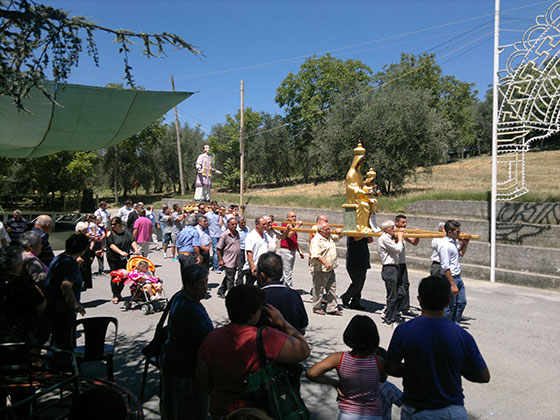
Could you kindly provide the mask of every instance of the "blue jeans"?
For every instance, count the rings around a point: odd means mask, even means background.
[[[466,298],[466,293],[463,281],[460,276],[453,276],[454,281],[457,286],[459,292],[457,296],[451,296],[451,301],[449,306],[445,310],[445,316],[452,321],[459,325],[462,315],[467,303]]]
[[[401,420],[446,420],[450,419],[457,420],[468,420],[466,410],[463,406],[451,405],[440,409],[416,411],[416,409],[410,406],[403,405],[401,409]]]
[[[218,270],[219,268],[219,261],[217,251],[217,246],[219,238],[220,237],[211,237],[212,245],[212,265],[214,270]]]

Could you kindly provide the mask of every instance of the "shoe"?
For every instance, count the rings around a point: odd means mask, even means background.
[[[222,299],[225,299],[225,295],[220,293],[218,293],[217,296]]]
[[[469,321],[474,319],[474,318],[466,316],[462,316],[460,321],[463,322]]]
[[[163,256],[164,259],[167,259],[168,258],[167,254],[164,253]]]
[[[177,262],[178,260],[178,258],[176,257],[172,259],[172,261]]]
[[[222,274],[222,269],[218,268],[216,271],[216,273],[220,274],[221,272]]]
[[[405,311],[402,311],[402,315],[405,316],[411,317],[413,318],[418,316],[420,315],[412,311],[408,310]]]
[[[328,315],[338,316],[342,316],[343,314],[343,312],[339,310],[338,310],[331,312],[327,312]]]
[[[117,297],[113,297],[112,302],[114,304],[118,304],[119,302],[119,298]]]
[[[316,314],[320,315],[324,315],[327,313],[323,310],[314,310],[313,312]]]

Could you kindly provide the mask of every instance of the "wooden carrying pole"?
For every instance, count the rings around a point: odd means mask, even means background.
[[[445,236],[445,232],[425,231],[409,231],[403,234],[403,238],[441,238]],[[380,237],[383,232],[372,232],[366,233],[354,231],[342,231],[342,236],[357,237]],[[316,229],[298,228],[291,228],[290,231],[306,233],[316,233]],[[479,235],[463,233],[462,232],[459,236],[460,239],[479,239]],[[273,229],[284,231],[288,229],[288,227],[280,226],[273,226]]]
[[[409,233],[428,233],[430,234],[435,232],[430,230],[414,229],[409,229]],[[314,226],[318,223],[310,222],[300,222],[297,223],[301,223],[302,226]],[[344,228],[343,224],[334,224],[329,223],[330,228]],[[294,223],[291,221],[280,221],[282,222],[277,222],[280,223]],[[445,234],[441,235],[445,237]],[[441,233],[443,232],[438,232]]]

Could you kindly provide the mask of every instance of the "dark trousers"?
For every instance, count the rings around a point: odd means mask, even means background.
[[[207,419],[208,415],[208,396],[192,376],[185,376],[163,369],[161,371],[161,389],[160,408],[161,418],[164,420],[200,420]]]
[[[241,248],[240,261],[237,276],[236,285],[240,285],[243,284],[244,273],[243,269],[242,269],[246,261],[246,257],[245,250]]]
[[[114,259],[108,260],[109,265],[111,272],[119,269],[126,269],[127,260],[118,258],[120,259]],[[111,289],[113,297],[121,298],[121,293],[124,287],[124,281],[117,283],[112,282],[112,278],[110,281]]]
[[[94,254],[88,247],[86,251],[82,256],[83,261],[79,267],[83,282],[83,288],[89,289],[93,287],[92,278],[92,266]]]
[[[51,326],[51,345],[63,350],[72,351],[75,345],[75,328],[76,314],[73,312],[51,312],[49,311],[47,315]],[[57,354],[53,363],[53,367],[59,368],[66,371],[72,370],[71,359],[65,355]]]
[[[386,287],[386,306],[384,315],[387,322],[392,322],[396,321],[397,308],[400,307],[402,296],[399,300],[398,287],[399,274],[398,271],[398,266],[394,265],[383,265],[381,275]]]
[[[250,269],[243,271],[243,275],[245,278],[246,279],[245,284],[249,285],[253,285],[256,283],[257,277],[253,276]]]
[[[433,276],[440,276],[441,274],[441,264],[438,262],[434,262],[436,261],[432,262],[430,269],[430,275]]]
[[[367,273],[367,269],[362,269],[356,270],[347,268],[347,271],[350,277],[351,281],[350,285],[346,291],[341,297],[343,304],[351,306],[356,306],[360,304],[361,294],[363,288]]]
[[[208,253],[205,254],[201,252],[200,256],[201,258],[201,260],[200,265],[208,269],[210,268],[210,254]]]
[[[192,254],[184,254],[178,253],[177,257],[178,257],[179,262],[181,265],[181,267],[183,267],[196,264],[196,256]]]
[[[399,304],[397,307],[397,312],[405,312],[409,310],[410,301],[409,290],[410,283],[409,283],[407,267],[406,264],[398,264],[398,286],[397,293],[398,291]]]
[[[224,267],[224,270],[225,274],[222,282],[217,292],[219,296],[225,296],[225,294],[231,290],[234,286],[235,278],[235,274],[237,271],[237,267],[231,268]]]

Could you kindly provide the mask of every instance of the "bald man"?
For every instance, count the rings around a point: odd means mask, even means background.
[[[36,220],[34,226],[31,230],[36,232],[40,236],[42,245],[42,251],[37,257],[48,267],[54,258],[54,253],[51,246],[49,242],[49,234],[53,229],[53,222],[51,217],[47,215],[40,215]]]

